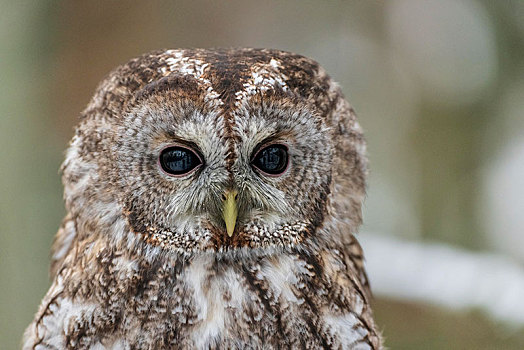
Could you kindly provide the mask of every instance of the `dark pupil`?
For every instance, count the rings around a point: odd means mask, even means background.
[[[160,156],[160,162],[162,167],[164,171],[171,174],[178,175],[186,173],[190,171],[200,164],[200,160],[194,153],[187,149],[179,147],[173,147],[164,150]]]
[[[261,170],[267,173],[272,174],[280,174],[286,169],[288,160],[287,151],[285,146],[279,145],[274,145],[266,148],[260,151],[257,155],[254,161],[254,165]]]

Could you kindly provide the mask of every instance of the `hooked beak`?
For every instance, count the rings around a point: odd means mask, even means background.
[[[229,190],[224,193],[223,210],[223,218],[226,226],[226,230],[229,237],[233,235],[237,219],[238,214],[238,210],[236,200],[238,192],[235,190]]]

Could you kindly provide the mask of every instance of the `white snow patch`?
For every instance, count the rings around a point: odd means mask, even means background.
[[[391,237],[367,233],[363,233],[359,236],[367,261],[366,266],[374,294],[402,300],[431,303],[454,309],[479,308],[495,318],[518,325],[524,325],[524,267],[506,257],[490,253],[480,253],[470,252],[442,244],[433,244],[410,242]]]

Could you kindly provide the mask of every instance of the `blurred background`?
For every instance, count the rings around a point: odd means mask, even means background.
[[[375,300],[375,314],[390,349],[524,349],[524,2],[520,0],[492,1],[487,0],[293,1],[71,1],[0,1],[0,270],[0,348],[16,349],[50,283],[47,275],[51,242],[64,213],[58,169],[81,110],[86,106],[97,84],[112,68],[146,51],[162,48],[236,46],[267,47],[296,52],[317,59],[339,83],[358,115],[367,137],[371,171],[364,223],[359,237],[364,247]]]

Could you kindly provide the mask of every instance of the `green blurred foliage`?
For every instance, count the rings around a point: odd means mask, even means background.
[[[386,341],[386,345],[391,349],[414,350],[470,349],[481,350],[491,350],[496,349],[513,350],[524,349],[524,334],[521,329],[517,329],[503,325],[496,325],[479,312],[462,313],[443,310],[433,306],[408,304],[392,300],[377,300],[373,305],[375,312],[376,321],[383,326],[383,335]]]

